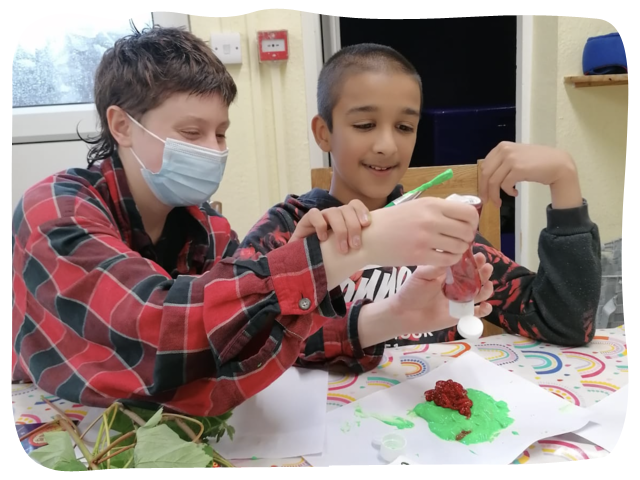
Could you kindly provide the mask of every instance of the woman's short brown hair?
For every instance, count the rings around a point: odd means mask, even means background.
[[[204,41],[188,31],[178,28],[164,28],[156,26],[139,31],[133,26],[133,33],[116,41],[113,47],[105,52],[95,74],[94,97],[100,123],[100,132],[95,138],[84,140],[93,145],[88,154],[89,167],[96,161],[110,157],[118,146],[110,132],[106,116],[109,106],[118,106],[136,119],[148,111],[157,107],[174,93],[186,93],[205,96],[219,93],[228,106],[232,103],[237,93],[235,82],[222,63]]]

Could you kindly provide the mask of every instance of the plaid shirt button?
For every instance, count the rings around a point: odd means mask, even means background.
[[[305,298],[304,298],[300,300],[298,306],[303,310],[307,310],[309,309],[311,305],[311,301],[309,299]]]

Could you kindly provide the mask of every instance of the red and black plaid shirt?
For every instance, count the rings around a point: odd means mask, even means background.
[[[290,366],[340,363],[360,372],[377,366],[384,346],[362,350],[357,337],[357,318],[362,302],[346,307],[338,288],[329,293],[319,244],[316,236],[249,258],[233,257],[239,243],[228,222],[208,206],[173,209],[169,216],[161,239],[154,245],[145,231],[119,159],[115,156],[87,170],[73,169],[51,176],[28,190],[13,215],[13,285],[12,380],[32,381],[47,392],[84,405],[105,407],[117,400],[157,404],[192,415],[213,416],[229,411],[276,380]]]
[[[587,202],[583,200],[583,205],[575,208],[554,210],[550,204],[547,208],[547,226],[540,234],[538,249],[540,264],[536,273],[506,257],[478,234],[473,248],[475,253],[482,253],[493,267],[491,279],[495,291],[488,301],[493,309],[486,319],[510,333],[550,343],[567,346],[583,346],[591,341],[595,333],[595,320],[601,289],[601,251],[599,230],[589,217]],[[303,195],[290,195],[282,202],[271,208],[246,236],[235,255],[268,254],[286,246],[298,223],[311,208],[323,209],[342,206],[341,202],[323,189],[314,189]],[[415,267],[410,266],[405,273],[383,268],[356,273],[342,285],[346,302],[360,298],[366,301],[381,300],[395,293]],[[411,345],[451,341],[461,339],[455,327],[425,334],[419,332],[389,340],[389,345]],[[403,194],[403,188],[399,184],[390,195],[387,202],[397,199]],[[310,340],[307,347],[321,345]]]

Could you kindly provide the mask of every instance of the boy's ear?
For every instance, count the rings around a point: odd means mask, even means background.
[[[107,110],[106,114],[109,131],[119,146],[129,148],[132,144],[131,140],[133,123],[122,109],[117,106],[110,106]]]
[[[331,134],[329,130],[328,126],[324,120],[318,114],[312,119],[312,123],[311,125],[315,140],[317,144],[323,152],[328,153],[331,151]]]

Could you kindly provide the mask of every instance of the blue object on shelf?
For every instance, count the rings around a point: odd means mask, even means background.
[[[426,158],[416,159],[411,166],[474,164],[480,159],[485,158],[488,153],[502,141],[515,141],[516,106],[510,105],[496,105],[498,106],[426,109],[423,112],[420,128],[426,130],[425,138],[427,139]]]
[[[612,33],[610,34],[588,38],[584,48],[582,62],[584,75],[593,75],[614,74],[627,73],[627,64],[626,55],[623,43],[618,33]]]

